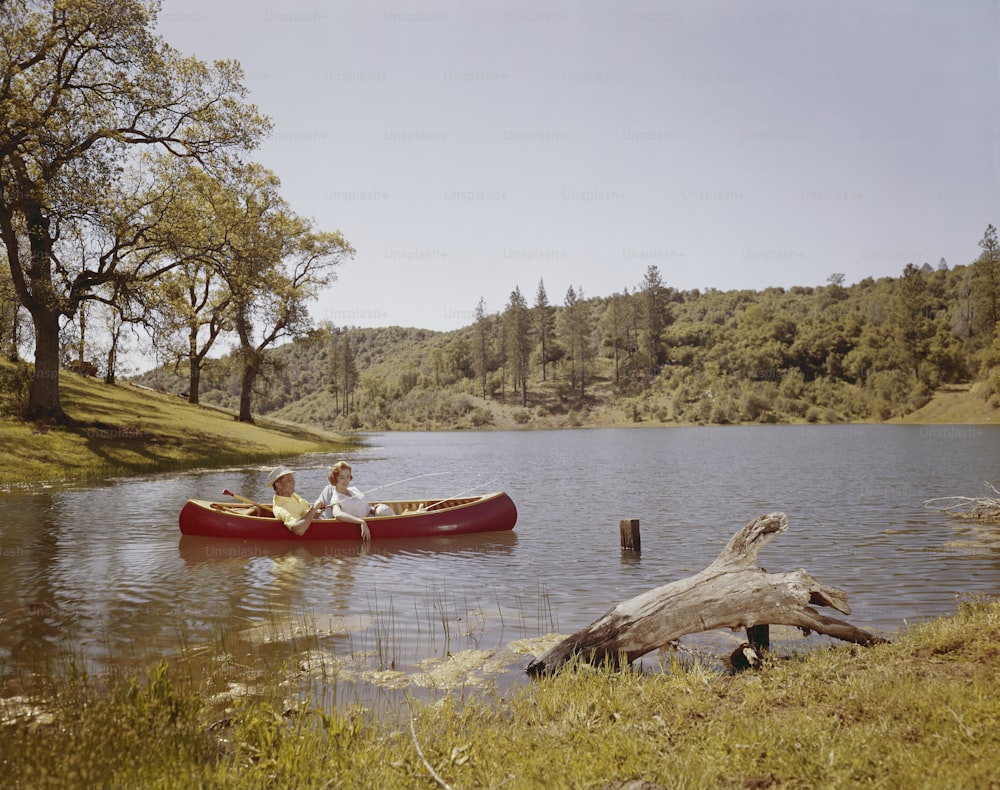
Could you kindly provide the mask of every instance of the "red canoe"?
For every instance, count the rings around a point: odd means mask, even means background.
[[[427,537],[513,530],[518,511],[507,493],[498,492],[475,497],[460,497],[443,500],[401,501],[386,501],[396,515],[377,517],[373,516],[366,519],[373,540],[392,538]],[[323,519],[315,520],[303,536],[295,536],[278,519],[274,518],[269,506],[216,502],[189,499],[180,512],[179,521],[180,530],[185,535],[253,540],[360,540],[360,530],[356,524]]]

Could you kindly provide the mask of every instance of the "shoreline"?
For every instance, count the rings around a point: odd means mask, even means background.
[[[0,419],[0,440],[8,450],[0,461],[0,490],[57,482],[97,480],[120,475],[158,473],[191,468],[276,461],[312,452],[329,451],[363,444],[367,433],[519,430],[524,431],[625,428],[736,427],[771,425],[916,425],[951,431],[1000,424],[1000,410],[975,395],[970,385],[941,387],[928,403],[910,414],[882,421],[846,422],[809,421],[804,418],[790,421],[730,423],[639,421],[629,419],[605,399],[595,397],[588,407],[524,420],[525,407],[500,401],[479,401],[493,419],[481,425],[406,426],[340,433],[260,415],[254,424],[236,422],[232,413],[211,405],[192,405],[171,395],[129,385],[108,385],[73,374],[65,374],[63,406],[78,424],[69,427],[36,425],[13,418]]]

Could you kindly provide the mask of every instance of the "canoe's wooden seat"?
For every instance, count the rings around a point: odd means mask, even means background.
[[[247,516],[257,514],[257,507],[243,504],[212,503],[211,507],[216,510],[236,515]]]
[[[425,512],[445,509],[465,504],[474,501],[475,497],[459,497],[429,502],[425,500],[392,503],[398,515],[403,515],[420,512]]]

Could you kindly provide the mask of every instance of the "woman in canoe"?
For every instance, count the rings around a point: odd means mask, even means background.
[[[352,468],[346,461],[339,461],[331,467],[328,477],[329,483],[322,491],[316,503],[324,507],[323,517],[360,524],[363,539],[368,539],[368,526],[365,519],[371,516],[389,516],[395,514],[388,505],[380,504],[373,506],[368,502],[363,492],[350,484],[353,479]]]

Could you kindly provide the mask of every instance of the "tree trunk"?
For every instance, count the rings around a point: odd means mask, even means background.
[[[245,423],[254,424],[252,413],[252,397],[253,387],[260,368],[256,352],[252,349],[244,349],[243,358],[243,367],[241,375],[241,385],[238,421]]]
[[[85,341],[86,331],[86,305],[82,302],[78,310],[80,334],[78,348],[78,360],[81,365],[85,361],[86,349]]]
[[[109,331],[110,335],[110,344],[106,359],[106,367],[104,380],[107,385],[113,385],[116,383],[117,369],[117,358],[124,322],[119,320],[112,314]]]
[[[199,402],[201,362],[204,355],[199,354],[198,345],[198,331],[197,327],[189,328],[188,337],[188,351],[187,355],[189,366],[189,382],[187,402],[196,406]]]
[[[195,357],[189,357],[189,388],[187,402],[195,405],[199,404],[200,394],[200,384],[201,362],[199,358]]]
[[[15,286],[20,300],[28,310],[33,323],[35,339],[35,368],[27,406],[24,415],[24,419],[67,425],[70,421],[61,406],[59,383],[59,355],[60,349],[59,326],[60,310],[52,287],[52,241],[49,235],[49,221],[38,204],[32,204],[24,212],[27,221],[31,266],[27,268],[31,283],[23,277],[21,263],[16,260],[19,253],[17,240],[10,215],[5,215],[3,223],[4,238]]]
[[[715,561],[695,576],[655,588],[618,605],[592,624],[567,638],[527,666],[528,674],[539,674],[557,669],[574,658],[589,663],[622,666],[687,634],[722,628],[737,629],[767,624],[794,626],[858,644],[867,645],[887,641],[846,622],[821,615],[812,606],[829,606],[844,614],[850,614],[846,593],[821,584],[803,570],[787,573],[771,574],[756,566],[757,554],[767,541],[787,528],[787,517],[782,513],[773,513],[753,520],[734,535]]]
[[[40,309],[33,312],[35,335],[35,351],[34,374],[24,418],[28,420],[67,425],[69,421],[61,406],[59,383],[59,317],[57,312]]]
[[[105,384],[110,385],[114,385],[116,381],[117,351],[119,334],[117,332],[112,335],[111,344],[106,359],[106,369],[104,379]]]

